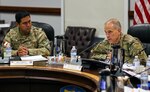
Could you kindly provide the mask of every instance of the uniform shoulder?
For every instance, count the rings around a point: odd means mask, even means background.
[[[8,32],[8,33],[13,34],[17,34],[18,32],[18,27],[13,27],[15,28],[11,28]]]
[[[42,28],[38,27],[32,26],[32,28],[31,28],[34,33],[43,33],[44,31]]]
[[[136,40],[135,37],[132,36],[128,34],[126,34],[122,37],[125,39],[122,39],[126,42],[134,42]]]
[[[31,30],[33,31],[31,33],[39,37],[42,36],[46,35],[43,29],[39,27],[32,26]]]
[[[105,46],[109,45],[109,43],[107,39],[105,39],[99,42],[98,43],[99,46],[103,46],[101,45]]]
[[[32,27],[31,29],[34,31],[42,31],[42,28],[33,26]]]

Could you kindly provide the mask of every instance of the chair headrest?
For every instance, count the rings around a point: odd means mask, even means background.
[[[90,46],[93,40],[95,35],[96,29],[92,27],[77,26],[68,26],[67,28],[64,36],[66,44],[65,48],[66,52],[66,53],[69,57],[70,53],[70,49],[71,51],[72,46],[76,46],[78,53],[79,53],[85,49],[86,48]]]
[[[150,43],[150,39],[149,41],[150,37],[150,24],[144,23],[146,24],[140,24],[134,25],[130,27],[129,26],[128,33],[129,34],[135,37],[139,38],[142,43]]]
[[[46,34],[48,38],[50,41],[54,41],[54,37],[55,33],[54,35],[54,30],[52,26],[51,25],[46,23],[33,21],[32,24],[33,26],[42,28]]]

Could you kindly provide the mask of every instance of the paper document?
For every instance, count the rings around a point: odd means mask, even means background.
[[[133,64],[124,63],[122,68],[125,69],[133,70],[134,71],[135,70],[135,66],[133,66]]]
[[[10,27],[10,24],[0,24],[0,28]]]
[[[22,61],[26,60],[31,61],[29,60],[34,61],[44,61],[49,60],[41,55],[37,55],[35,56],[25,56],[21,57],[21,60],[24,60]]]

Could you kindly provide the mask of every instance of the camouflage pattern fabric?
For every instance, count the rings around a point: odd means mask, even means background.
[[[28,36],[22,35],[22,33],[20,32],[18,27],[17,27],[10,29],[10,30],[6,35],[4,39],[4,41],[6,41],[11,43],[12,51],[12,55],[15,56],[17,55],[17,49],[18,49],[20,45],[22,45],[28,48],[29,50],[29,55],[41,55],[46,56],[50,55],[50,48],[51,50],[50,42],[47,37],[45,33],[42,29],[43,28],[40,28],[32,26],[30,33]]]
[[[134,56],[138,54],[139,59],[142,61],[142,60],[145,61],[146,61],[147,57],[146,53],[144,52],[146,51],[142,51],[143,49],[143,47],[141,43],[138,39],[127,34],[124,35],[123,33],[121,36],[120,42],[118,43],[125,51],[125,62],[127,62],[132,63]],[[104,40],[101,42],[95,47],[91,50],[91,57],[89,58],[96,59],[101,59],[105,60],[107,56],[107,53],[111,51],[112,51],[112,47],[111,47],[112,45],[107,41],[109,40],[104,39],[106,40]]]

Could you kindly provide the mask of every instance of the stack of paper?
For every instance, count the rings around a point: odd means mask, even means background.
[[[41,55],[37,55],[35,56],[25,56],[21,57],[22,62],[23,61],[25,60],[34,61],[45,61],[49,60]]]
[[[48,59],[46,58],[41,55],[37,55],[35,56],[27,56],[21,57],[21,60],[24,61],[33,61],[33,65],[36,66],[46,66],[47,64]]]

